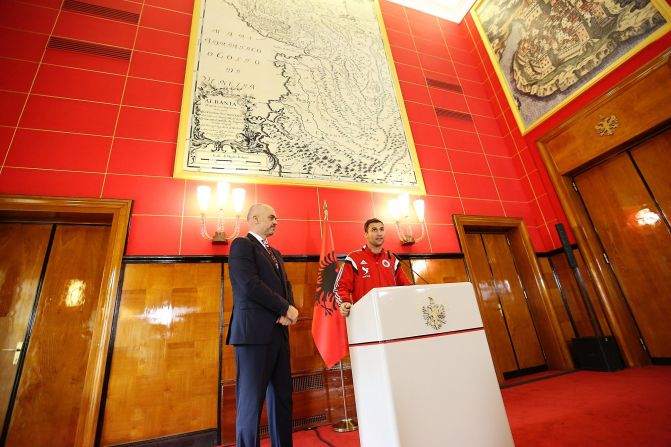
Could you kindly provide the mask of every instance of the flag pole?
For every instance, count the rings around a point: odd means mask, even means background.
[[[348,414],[346,395],[344,379],[343,365],[342,360],[339,361],[340,381],[344,413],[344,418],[332,426],[333,430],[337,432],[349,432],[358,430],[358,424],[356,419],[350,418]],[[327,203],[325,199],[323,206],[324,216],[324,220],[328,220],[328,212]]]
[[[326,200],[323,201],[323,220],[324,224],[322,239],[322,247],[320,255],[320,282],[323,288],[324,279],[321,276],[323,267],[322,263],[326,258],[326,248],[330,247],[329,255],[330,262],[335,265],[332,273],[335,274],[338,264],[335,255],[334,246],[332,236],[328,222],[328,209]],[[340,386],[344,411],[344,418],[332,425],[332,429],[337,432],[349,432],[358,430],[358,424],[356,419],[350,418],[348,413],[342,360],[339,361],[340,381]],[[333,313],[340,318],[339,312],[332,291],[329,291],[330,299],[325,301],[330,302],[333,307],[331,311],[324,307],[324,311],[329,315]],[[323,340],[321,336],[315,337],[315,323],[317,316],[315,307],[315,315],[313,318],[313,326],[312,330],[316,345],[323,358],[322,345]],[[338,352],[341,359],[346,355],[347,349],[347,342],[345,338],[344,343],[344,352]],[[341,322],[340,328],[344,330],[343,324],[345,323],[344,320],[336,320]],[[329,369],[333,363],[329,360]]]
[[[348,414],[345,389],[343,367],[342,362],[340,360],[339,365],[342,397],[344,410],[344,418],[340,421],[332,426],[333,430],[337,432],[349,432],[353,431],[358,430],[358,424],[356,420],[349,417]]]

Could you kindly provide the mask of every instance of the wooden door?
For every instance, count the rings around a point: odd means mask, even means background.
[[[522,370],[544,365],[545,361],[540,344],[527,303],[526,293],[519,275],[515,266],[515,262],[510,249],[506,234],[482,233],[482,239],[486,250],[494,281],[509,335],[515,353],[518,369]]]
[[[633,160],[640,173],[661,211],[661,215],[668,225],[671,218],[671,130],[668,130],[660,135],[634,148],[630,152]]]
[[[478,288],[480,297],[483,322],[487,333],[493,360],[498,370],[502,373],[518,370],[514,352],[502,311],[500,309],[500,302],[481,235],[474,233],[467,233],[465,237],[467,248],[472,261],[469,271],[472,283]]]
[[[5,418],[19,365],[20,354],[28,331],[41,275],[52,226],[47,224],[34,225],[28,224],[0,224],[0,296],[0,427],[4,426]]]
[[[488,339],[495,364],[504,377],[511,376],[516,372],[544,366],[545,360],[528,307],[524,289],[515,265],[505,233],[467,233],[465,238],[468,252],[472,263],[470,274],[474,284],[478,287],[483,315],[483,321],[488,334]]]
[[[109,238],[110,226],[57,225],[51,242],[47,264],[33,317],[35,322],[24,346],[26,350],[24,363],[17,381],[15,398],[10,403],[3,434],[7,446],[17,447],[42,445],[70,447],[74,445],[92,335]],[[21,259],[15,256],[8,260],[12,265]]]
[[[590,169],[575,177],[575,182],[610,263],[618,280],[651,358],[671,358],[671,301],[671,231],[668,220],[671,162],[669,147],[671,143],[671,133],[668,131]]]

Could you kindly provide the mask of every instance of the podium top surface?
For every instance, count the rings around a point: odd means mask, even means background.
[[[455,283],[374,288],[354,305],[347,320],[348,337],[350,346],[365,343],[375,343],[482,328],[482,322],[472,284],[468,282]]]

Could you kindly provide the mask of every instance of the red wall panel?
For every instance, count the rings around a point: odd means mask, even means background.
[[[97,172],[104,172],[107,164],[111,141],[111,137],[105,137],[81,134],[48,131],[19,128],[14,137],[11,151],[5,163],[10,166],[46,169]]]
[[[115,138],[112,146],[108,170],[111,173],[169,177],[172,175],[175,155],[175,143],[170,143],[149,141],[119,138]]]
[[[3,104],[0,108],[0,125],[7,126],[15,126],[19,119],[27,96],[25,93],[20,93],[9,91],[0,91],[0,104]]]
[[[48,170],[29,168],[30,169],[4,166],[0,175],[0,192],[8,194],[20,194],[49,196],[96,197],[101,189],[104,175],[99,173],[86,173],[71,171]]]
[[[0,90],[11,90],[21,92],[28,92],[32,83],[37,70],[38,64],[34,62],[11,59],[4,58],[0,58]]]
[[[14,134],[14,127],[4,127],[0,126],[0,162],[3,163],[8,152],[9,146],[11,141]]]
[[[114,104],[73,100],[54,97],[41,96],[32,93],[29,97],[19,125],[25,128],[40,129],[99,135],[113,135],[119,106]]]
[[[0,26],[0,57],[31,61],[39,61],[44,51],[48,38],[48,34],[40,34],[32,32],[22,31],[15,28],[9,28]]]
[[[157,54],[147,53],[137,50],[133,54],[129,74],[132,77],[167,81],[181,84],[184,80],[186,64],[186,54],[183,58],[178,58]]]
[[[120,75],[88,70],[82,70],[73,68],[42,64],[36,78],[32,93],[37,94],[60,97],[118,104],[121,98],[124,84],[124,77]]]
[[[153,28],[161,30],[185,35],[189,36],[191,24],[191,15],[186,13],[162,8],[149,5],[145,5],[140,22],[140,26],[149,28]]]
[[[46,8],[14,0],[3,0],[0,4],[0,26],[38,33],[50,33],[55,22],[58,11],[51,8]]]

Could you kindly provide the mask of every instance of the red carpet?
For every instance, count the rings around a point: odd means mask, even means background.
[[[581,447],[671,447],[671,366],[652,366],[640,368],[632,368],[613,373],[582,371],[509,388],[502,391],[516,447]],[[340,434],[332,431],[329,425],[318,430],[295,432],[294,437],[294,447],[321,447],[330,445],[337,447],[359,447],[358,432]],[[270,442],[266,439],[261,446],[270,447]]]
[[[504,401],[515,442],[517,447],[532,446],[536,447],[551,446],[617,446],[656,447],[671,446],[671,367],[656,366],[641,368],[634,368],[612,373],[583,371],[503,390]]]

